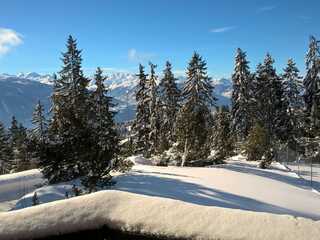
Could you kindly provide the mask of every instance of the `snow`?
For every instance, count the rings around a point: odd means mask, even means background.
[[[320,222],[315,220],[320,220],[320,195],[312,191],[306,181],[279,163],[273,163],[270,169],[266,170],[257,168],[258,162],[248,162],[240,155],[229,159],[226,164],[206,168],[176,167],[166,167],[152,166],[150,160],[146,159],[141,156],[134,156],[127,158],[135,164],[131,171],[124,174],[115,174],[114,179],[117,183],[110,189],[87,195],[65,199],[65,192],[70,191],[74,182],[64,183],[42,187],[31,191],[17,202],[15,210],[32,205],[31,200],[35,190],[41,203],[48,203],[37,206],[0,214],[0,239],[9,239],[15,236],[31,237],[36,232],[38,237],[59,232],[69,232],[100,227],[106,225],[113,228],[131,231],[138,231],[146,233],[171,235],[178,237],[188,237],[192,236],[196,239],[314,239],[320,235]],[[4,176],[0,177],[0,197],[6,192],[2,190],[5,185],[11,186],[21,178],[41,180],[41,174],[36,170],[32,170],[27,173]]]
[[[12,174],[0,175],[0,211],[7,211],[14,207],[18,199],[22,197],[27,193],[32,191],[37,188],[38,185],[44,182],[44,179],[42,179],[42,175],[38,169],[33,169],[35,170],[30,170]]]
[[[45,204],[30,208],[0,214],[0,239],[7,240],[21,238],[28,239],[34,237],[38,237],[98,228],[104,225],[124,231],[153,234],[157,235],[189,238],[196,239],[221,239],[225,240],[238,239],[254,240],[271,239],[300,239],[316,240],[320,235],[320,222],[315,222],[311,220],[302,218],[295,218],[291,216],[284,216],[208,206],[202,206],[170,199],[153,197],[119,191],[109,190],[61,201]]]

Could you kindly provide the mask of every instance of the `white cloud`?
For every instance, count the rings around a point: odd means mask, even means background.
[[[137,62],[149,60],[154,57],[155,57],[155,54],[151,53],[139,52],[135,49],[133,48],[128,50],[128,60]]]
[[[275,6],[265,6],[260,8],[256,11],[259,13],[271,11],[275,9],[277,7]]]
[[[221,33],[226,32],[232,30],[236,28],[235,26],[228,26],[224,27],[210,29],[211,34],[212,33]]]
[[[9,52],[13,48],[23,43],[22,38],[22,36],[18,33],[11,29],[4,28],[0,28],[0,56],[3,55],[4,55]]]

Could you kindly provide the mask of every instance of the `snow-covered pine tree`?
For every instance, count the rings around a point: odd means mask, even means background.
[[[287,104],[288,102],[287,109],[288,116],[287,129],[288,141],[290,145],[295,145],[298,138],[302,136],[304,118],[303,109],[304,108],[303,91],[302,77],[299,75],[299,71],[295,63],[292,59],[289,59],[286,67],[282,76],[284,87],[284,93],[286,98]]]
[[[253,86],[252,81],[253,77],[249,70],[249,63],[246,58],[246,53],[239,48],[238,48],[236,53],[235,62],[234,72],[232,76],[233,85],[232,100],[232,112],[231,110],[232,118],[232,127],[234,132],[239,140],[244,140],[247,136],[252,125],[252,108],[251,110],[252,102],[252,98]]]
[[[259,122],[263,124],[263,128],[267,131],[268,143],[270,147],[277,140],[284,140],[286,128],[285,128],[287,119],[288,120],[286,111],[287,107],[286,100],[284,94],[283,85],[281,79],[277,74],[275,69],[273,66],[274,61],[269,53],[267,54],[264,60],[264,63],[258,65],[256,74],[255,83],[255,92],[254,97],[256,105],[255,111],[256,113],[256,118]]]
[[[150,112],[148,98],[148,88],[147,75],[144,71],[144,67],[140,63],[139,68],[139,72],[136,76],[140,79],[137,87],[136,96],[137,107],[136,112],[136,116],[135,120],[133,124],[134,137],[135,151],[136,153],[140,153],[146,156],[149,154],[150,144],[149,145],[150,123]]]
[[[2,122],[0,122],[0,174],[5,174],[10,172],[11,168],[11,163],[10,165],[13,155],[12,157],[12,150],[9,143],[8,135],[4,126]]]
[[[10,162],[10,169],[14,171],[20,171],[25,170],[28,168],[28,164],[29,158],[27,148],[27,132],[25,127],[20,123],[16,120],[15,116],[12,117],[11,125],[9,129],[9,144],[12,150],[13,154],[13,156]]]
[[[149,150],[151,154],[153,154],[158,153],[160,140],[159,142],[160,124],[160,114],[161,116],[160,108],[158,88],[157,81],[157,77],[155,73],[155,69],[157,66],[150,62],[149,61],[150,71],[150,76],[148,80],[148,97],[147,102],[149,103],[150,119],[150,129],[149,138],[150,148]]]
[[[42,170],[44,174],[49,180],[49,182],[55,182],[69,180],[83,175],[85,162],[91,160],[88,148],[91,144],[91,132],[89,123],[90,111],[90,93],[86,87],[90,81],[83,75],[81,63],[82,63],[81,50],[78,49],[76,40],[70,35],[67,42],[67,51],[62,54],[63,67],[54,83],[54,91],[52,95],[52,100],[53,104],[52,108],[53,120],[50,125],[49,131],[50,133],[50,143],[46,148],[46,157],[41,163]]]
[[[228,107],[227,106],[223,106],[218,109],[218,110],[215,116],[214,121],[215,124],[213,130],[213,148],[215,151],[215,155],[213,160],[217,163],[221,162],[227,158],[227,157],[232,156],[234,149],[234,141],[231,129],[231,115]]]
[[[177,120],[177,129],[178,143],[181,151],[183,151],[181,166],[188,165],[204,165],[209,154],[209,150],[208,139],[211,126],[208,126],[211,121],[210,107],[214,106],[216,100],[213,94],[214,87],[211,85],[210,78],[207,73],[206,63],[199,54],[195,52],[190,61],[187,70],[187,79],[184,87],[182,93],[183,102]]]
[[[306,113],[309,120],[308,122],[310,127],[313,128],[319,129],[320,113],[319,109],[320,103],[320,54],[319,41],[315,37],[311,36],[310,38],[309,47],[306,57],[306,74],[303,82],[305,90],[304,97],[306,108]]]
[[[86,163],[87,166],[83,183],[92,190],[99,184],[103,184],[111,179],[110,172],[116,159],[119,149],[117,132],[116,132],[114,120],[114,113],[111,108],[115,106],[112,102],[112,97],[107,96],[107,90],[104,84],[106,78],[103,74],[101,68],[97,68],[94,78],[96,87],[95,91],[92,94],[92,129],[94,133],[92,136],[93,137],[92,142],[94,142],[90,150],[92,154],[92,160]]]
[[[45,117],[44,108],[40,101],[39,100],[37,104],[35,107],[32,118],[33,128],[29,137],[28,142],[28,147],[27,151],[33,156],[31,157],[38,159],[38,161],[42,161],[40,159],[44,158],[46,144],[48,144],[48,125],[47,121]]]
[[[44,108],[40,101],[40,99],[35,107],[32,118],[32,122],[34,126],[34,127],[32,130],[32,137],[36,139],[38,143],[45,144],[45,143],[47,139],[47,134],[48,126],[47,121],[45,117]]]
[[[163,72],[163,77],[159,85],[160,91],[159,89],[160,95],[160,105],[162,117],[161,120],[160,136],[161,136],[160,142],[161,142],[160,146],[161,150],[167,150],[176,140],[175,132],[176,126],[176,120],[177,116],[180,106],[179,107],[180,95],[180,91],[177,86],[176,81],[177,80],[174,76],[172,69],[171,63],[167,60],[166,66]]]

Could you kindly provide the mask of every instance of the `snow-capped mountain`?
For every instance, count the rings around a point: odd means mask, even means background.
[[[20,73],[16,75],[4,74],[0,75],[0,121],[5,123],[8,126],[13,115],[26,126],[31,126],[31,120],[33,108],[39,99],[44,104],[46,109],[49,110],[50,104],[50,97],[52,90],[53,79],[51,75],[42,75],[35,72],[29,73]],[[108,75],[106,83],[109,89],[109,94],[115,98],[115,102],[117,106],[118,113],[115,118],[119,121],[124,121],[133,119],[135,112],[135,91],[138,80],[135,74],[122,72],[113,72]],[[227,79],[214,80],[215,90],[215,95],[218,99],[218,105],[227,105],[230,103],[231,85],[231,81]],[[182,87],[185,78],[181,76],[178,79],[178,86]],[[92,81],[89,86],[90,89],[94,89],[94,84]]]

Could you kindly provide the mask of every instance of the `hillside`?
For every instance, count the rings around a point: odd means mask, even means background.
[[[31,126],[31,119],[33,108],[39,99],[44,105],[46,110],[49,110],[50,104],[50,97],[52,90],[52,79],[50,75],[42,75],[35,73],[22,74],[22,73],[17,75],[12,75],[4,74],[0,75],[0,120],[8,126],[11,120],[12,115],[15,115],[18,120],[26,126]],[[115,119],[120,122],[133,119],[135,115],[135,87],[137,83],[136,75],[128,73],[116,72],[109,74],[106,83],[110,90],[109,94],[115,98],[116,108],[118,112]],[[230,104],[230,98],[231,84],[230,80],[222,79],[218,81],[214,81],[215,89],[215,93],[218,99],[218,105],[226,105]],[[184,78],[180,76],[178,83],[181,88],[182,86]],[[93,89],[93,83],[90,83],[89,89]]]

